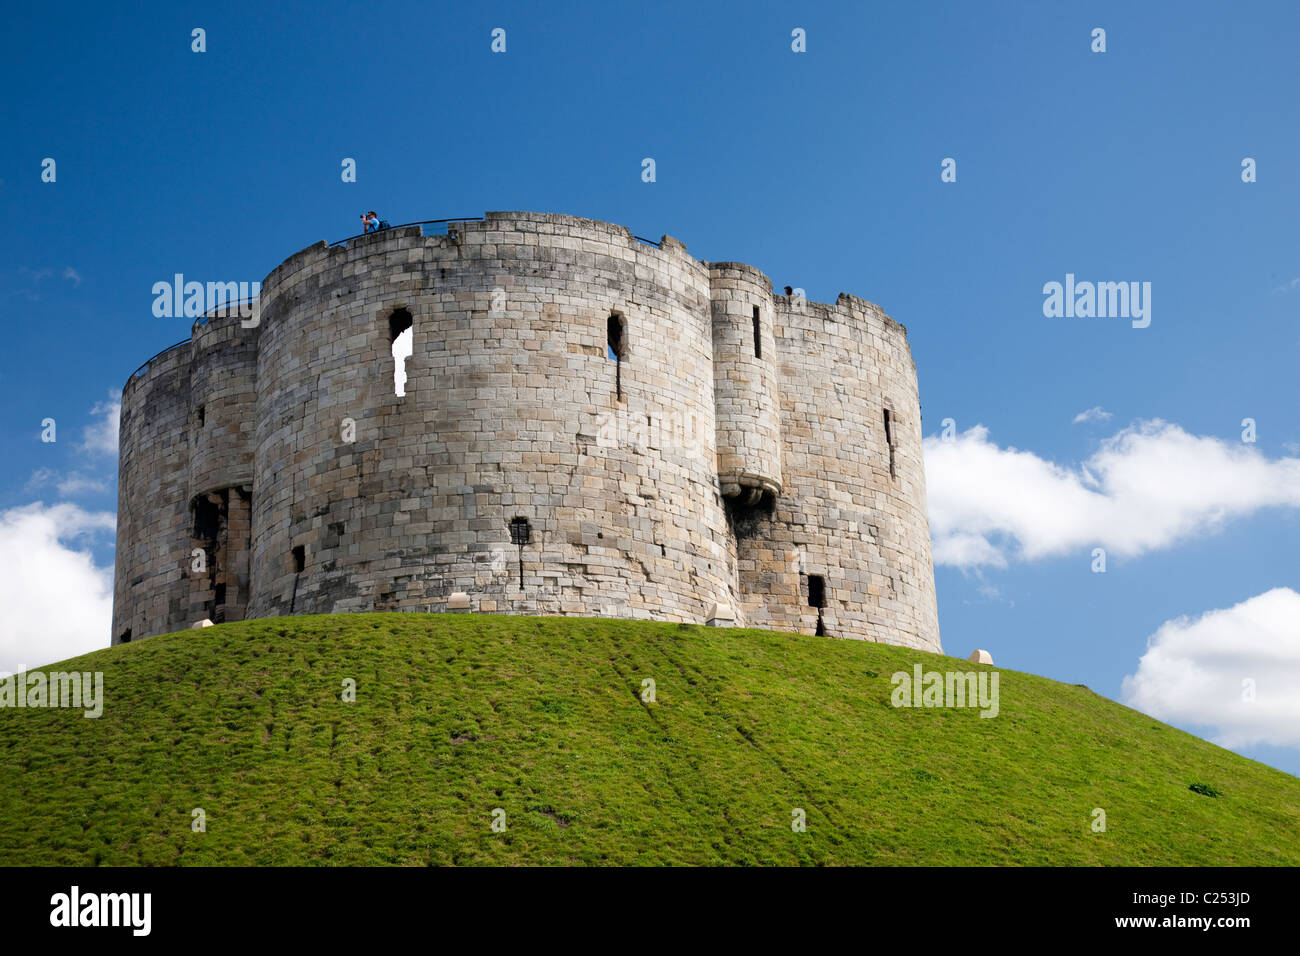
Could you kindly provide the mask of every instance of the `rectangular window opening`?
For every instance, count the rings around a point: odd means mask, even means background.
[[[760,308],[757,306],[753,306],[753,340],[754,354],[756,358],[762,358],[761,345],[761,325]]]
[[[819,575],[808,575],[808,603],[810,607],[821,609],[825,607],[825,580],[823,576]]]
[[[294,573],[302,573],[305,568],[305,546],[300,545],[292,548],[292,557]]]

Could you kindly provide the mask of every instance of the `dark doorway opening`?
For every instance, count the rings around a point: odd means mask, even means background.
[[[826,632],[823,616],[823,611],[825,607],[826,597],[825,578],[821,575],[808,575],[808,602],[809,606],[817,609],[817,622],[815,632],[816,636],[825,636]]]
[[[825,607],[825,580],[823,576],[819,575],[809,575],[808,580],[808,600],[809,606],[820,609]]]

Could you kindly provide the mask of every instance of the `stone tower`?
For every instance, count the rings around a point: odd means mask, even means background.
[[[567,614],[765,627],[941,650],[927,520],[917,379],[904,328],[871,303],[842,293],[832,306],[773,293],[768,277],[748,264],[698,262],[671,236],[650,244],[620,226],[562,215],[493,212],[431,236],[410,225],[300,251],[278,266],[262,284],[259,321],[210,317],[195,323],[190,339],[157,355],[131,377],[123,390],[113,643],[185,628],[205,616],[217,622],[275,615],[379,610]],[[404,395],[395,390],[393,340],[410,330]]]

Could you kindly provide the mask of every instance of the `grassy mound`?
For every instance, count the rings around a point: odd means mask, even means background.
[[[103,671],[105,704],[99,720],[65,709],[0,709],[0,864],[1033,864],[1300,865],[1300,782],[1077,687],[1000,669],[1000,714],[983,720],[977,709],[893,707],[891,675],[920,663],[928,670],[979,670],[963,661],[890,646],[768,632],[625,621],[474,615],[365,614],[263,619],[168,635],[94,653],[44,670]],[[1093,832],[1094,807],[1106,811],[1106,832]],[[640,700],[645,678],[655,681],[656,702]],[[791,829],[795,809],[806,813],[806,833]],[[356,702],[341,700],[346,680],[356,681]],[[192,830],[194,809],[204,810],[206,832]],[[505,832],[491,829],[496,808],[504,810]]]

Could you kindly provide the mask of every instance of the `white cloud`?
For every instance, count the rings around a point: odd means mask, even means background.
[[[53,480],[57,480],[59,473],[53,469],[46,467],[41,467],[32,473],[24,488],[25,491],[30,491],[44,486]]]
[[[108,646],[112,607],[112,569],[96,565],[88,548],[90,538],[97,533],[113,533],[116,517],[107,512],[88,512],[69,502],[48,506],[37,502],[0,512],[0,608],[0,670],[12,672],[35,667]]]
[[[1007,557],[981,534],[968,534],[956,531],[940,535],[934,531],[934,520],[932,516],[932,555],[934,563],[967,568],[983,566],[1007,567]],[[931,516],[934,512],[934,508],[931,504]]]
[[[1004,566],[1011,560],[1034,560],[1101,546],[1113,555],[1134,556],[1217,531],[1229,520],[1268,507],[1300,507],[1300,457],[1268,459],[1253,446],[1190,434],[1175,425],[1155,420],[1140,422],[1103,441],[1098,451],[1078,467],[1065,467],[1013,447],[1002,448],[989,441],[987,428],[977,425],[948,442],[934,436],[925,440],[928,503],[935,562],[959,567]]]
[[[120,393],[110,392],[110,399],[105,402],[97,402],[91,409],[91,416],[99,416],[100,420],[93,422],[83,430],[83,440],[79,447],[81,450],[94,454],[110,454],[116,456],[118,452],[121,399]]]
[[[19,274],[26,276],[32,283],[38,283],[55,275],[55,269],[47,267],[35,270],[19,266]],[[65,265],[60,274],[62,278],[73,282],[74,287],[81,284],[82,278],[78,271],[72,267]]]
[[[54,485],[61,497],[69,498],[87,494],[103,494],[110,491],[118,449],[121,399],[120,393],[110,391],[109,400],[95,403],[90,412],[93,421],[82,430],[82,441],[74,446],[81,455],[91,457],[84,470],[62,471],[46,466],[36,469],[26,483],[25,490],[32,491]],[[111,456],[113,460],[105,462],[105,456]]]
[[[47,467],[42,467],[33,472],[23,490],[30,491],[48,486],[53,483],[62,497],[71,497],[84,493],[104,493],[110,490],[108,480],[76,471],[64,474]]]
[[[58,482],[57,487],[59,494],[65,498],[87,493],[106,493],[110,489],[107,480],[85,475],[79,472],[73,472],[61,478]]]
[[[1123,702],[1156,718],[1177,724],[1213,728],[1213,741],[1234,750],[1261,744],[1300,748],[1300,594],[1288,588],[1276,588],[1227,609],[1212,610],[1195,620],[1183,617],[1167,622],[1151,637],[1135,674],[1124,678],[1122,689]],[[1246,699],[1242,681],[1254,682],[1254,700]]]
[[[1101,406],[1095,406],[1076,415],[1072,420],[1073,424],[1084,423],[1094,421],[1108,421],[1113,417],[1112,414],[1106,411]]]

